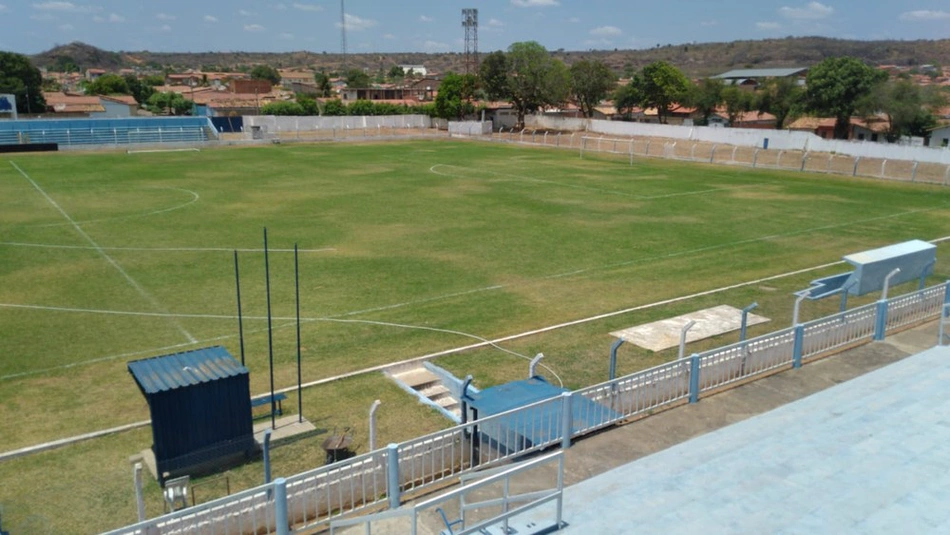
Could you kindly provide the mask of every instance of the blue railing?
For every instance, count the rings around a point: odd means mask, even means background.
[[[113,535],[164,533],[289,533],[290,526],[313,528],[339,516],[358,512],[374,505],[396,508],[405,497],[481,467],[501,465],[538,450],[557,445],[568,448],[572,440],[601,428],[692,401],[733,386],[882,337],[887,333],[939,316],[950,301],[950,281],[941,284],[667,363],[609,381],[430,434],[224,498],[107,533]],[[524,437],[541,437],[535,442],[526,442]]]
[[[155,144],[177,143],[194,144],[201,144],[217,137],[217,132],[208,118],[187,118],[113,119],[40,120],[24,121],[11,121],[0,124],[0,144],[56,143],[62,146],[104,145]]]

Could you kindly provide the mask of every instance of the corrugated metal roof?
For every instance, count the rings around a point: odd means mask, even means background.
[[[145,395],[152,394],[214,381],[220,379],[248,373],[248,369],[243,366],[220,345],[196,350],[135,361],[128,362],[128,369]]]
[[[724,79],[741,79],[756,78],[785,77],[792,76],[808,70],[807,68],[769,68],[767,69],[738,69],[729,71],[725,73],[714,76],[711,78]]]

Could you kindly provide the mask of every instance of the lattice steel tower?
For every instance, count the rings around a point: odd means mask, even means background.
[[[345,0],[341,0],[340,22],[341,32],[341,43],[342,65],[343,73],[345,76],[347,64],[347,46],[346,29],[345,6]]]
[[[478,9],[468,9],[462,9],[462,25],[465,30],[465,54],[464,58],[466,74],[476,74],[478,70]]]

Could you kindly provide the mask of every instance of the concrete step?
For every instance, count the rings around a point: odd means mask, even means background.
[[[437,384],[429,385],[423,388],[417,388],[417,390],[423,395],[431,399],[442,396],[451,394],[450,393],[449,389],[441,384]]]
[[[418,390],[421,387],[426,385],[437,384],[439,381],[438,377],[423,367],[408,370],[408,371],[393,375],[394,378],[407,385]]]

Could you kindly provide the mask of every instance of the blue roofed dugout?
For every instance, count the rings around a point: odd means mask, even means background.
[[[562,437],[564,402],[561,395],[569,390],[549,384],[543,377],[535,376],[528,379],[501,384],[475,393],[467,391],[464,400],[470,411],[469,418],[479,421],[479,432],[490,440],[491,445],[506,454],[546,447],[560,441]],[[618,415],[608,407],[579,395],[573,395],[571,401],[571,423],[572,435],[582,429],[593,429],[615,420]],[[489,417],[521,408],[517,412],[493,418]]]
[[[198,472],[250,455],[256,448],[253,436],[248,370],[229,354],[225,348],[217,346],[129,362],[128,368],[148,403],[152,420],[153,444],[157,473],[160,483],[170,477]]]

